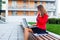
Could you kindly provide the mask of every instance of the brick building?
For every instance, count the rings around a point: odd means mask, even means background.
[[[42,5],[44,6],[48,13],[50,19],[51,18],[56,18],[57,17],[56,10],[56,0],[5,0],[6,4],[5,2],[5,6],[6,7],[2,6],[2,10],[5,10],[5,16],[6,22],[21,22],[19,21],[23,18],[26,18],[28,22],[29,21],[36,21],[37,11],[37,6],[41,4]]]

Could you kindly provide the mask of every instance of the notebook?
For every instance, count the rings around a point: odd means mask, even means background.
[[[25,29],[25,27],[29,28],[28,23],[26,20],[26,18],[23,18],[22,21],[23,24],[22,24]]]

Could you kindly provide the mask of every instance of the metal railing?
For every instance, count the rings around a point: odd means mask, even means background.
[[[8,9],[34,9],[34,7],[30,7],[27,5],[17,5],[15,6],[8,6]]]
[[[14,6],[8,6],[8,9],[21,9],[19,10],[23,9],[26,10],[24,9],[34,10],[32,9],[36,10],[35,9],[37,10],[37,7],[30,7],[27,5],[18,5]],[[55,11],[57,9],[54,7],[45,7],[47,11]]]

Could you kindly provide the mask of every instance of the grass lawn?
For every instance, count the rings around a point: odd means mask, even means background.
[[[59,34],[60,36],[60,24],[47,24],[47,30],[56,34]],[[30,25],[31,23],[31,25],[36,23],[34,22],[29,22]]]

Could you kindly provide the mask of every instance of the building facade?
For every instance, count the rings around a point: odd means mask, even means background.
[[[0,11],[1,9],[2,0],[0,0]]]
[[[21,22],[19,21],[23,18],[26,18],[28,22],[29,21],[36,21],[37,11],[37,6],[41,4],[41,6],[42,4],[47,11],[49,16],[49,18],[53,18],[57,17],[56,12],[56,0],[5,0],[6,2],[5,8],[4,6],[2,6],[2,10],[5,10],[5,16],[6,22]]]
[[[5,22],[5,13],[6,15],[5,11],[7,11],[3,8],[5,8],[4,4],[5,6],[5,1],[4,0],[0,0],[0,23],[3,22]]]

